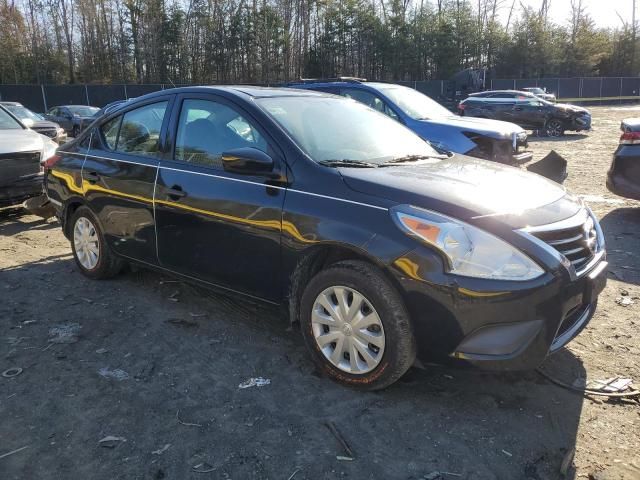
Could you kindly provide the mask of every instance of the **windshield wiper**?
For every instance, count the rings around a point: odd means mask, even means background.
[[[373,163],[364,161],[345,159],[340,160],[336,159],[330,160],[324,160],[318,161],[318,163],[325,166],[334,167],[342,167],[365,168],[375,168],[380,165]]]
[[[398,157],[388,161],[384,164],[395,164],[413,162],[425,159],[441,159],[448,158],[444,155],[439,155],[407,155],[402,157]]]

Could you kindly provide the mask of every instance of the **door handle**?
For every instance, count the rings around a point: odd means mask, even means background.
[[[182,187],[178,185],[173,186],[167,190],[167,197],[173,200],[177,200],[186,196],[187,194],[182,188]]]
[[[96,172],[87,172],[85,175],[86,178],[88,182],[94,184],[99,181],[100,177],[100,175]]]

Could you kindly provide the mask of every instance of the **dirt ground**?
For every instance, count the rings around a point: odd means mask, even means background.
[[[13,208],[0,212],[0,372],[16,366],[23,372],[11,378],[0,377],[0,478],[5,479],[401,479],[554,479],[559,478],[640,479],[640,404],[637,400],[588,399],[550,383],[535,372],[502,374],[439,366],[411,370],[399,383],[380,393],[357,393],[316,375],[297,330],[291,329],[279,309],[199,290],[149,271],[132,271],[106,282],[87,281],[75,267],[68,244],[55,221],[43,221]],[[625,117],[640,116],[640,107],[595,107],[593,131],[585,135],[572,134],[560,140],[538,139],[530,143],[538,159],[553,148],[569,160],[568,189],[587,197],[606,233],[610,265],[609,281],[592,323],[576,340],[542,365],[546,372],[570,384],[620,375],[640,381],[640,203],[619,198],[605,190],[605,174],[619,137],[619,121]],[[353,461],[337,458],[348,456],[325,423],[332,422],[353,451]],[[268,385],[239,388],[240,384],[256,376],[271,380]],[[575,448],[575,463],[562,466]],[[623,297],[632,300],[627,307],[615,302]],[[99,442],[109,436],[119,439]]]

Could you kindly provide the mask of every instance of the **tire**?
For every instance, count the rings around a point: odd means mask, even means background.
[[[362,390],[377,390],[387,387],[399,379],[413,364],[416,354],[416,346],[408,313],[400,294],[374,266],[362,261],[343,261],[330,266],[312,278],[303,293],[300,305],[301,328],[305,343],[318,369],[335,381]],[[340,309],[337,295],[343,295],[345,310]],[[340,312],[353,307],[353,316],[346,315],[340,316]],[[321,305],[328,302],[333,306],[333,315],[328,314],[329,310]],[[361,308],[356,308],[358,295],[362,297]],[[359,319],[360,328],[355,328]]]
[[[70,240],[75,261],[82,274],[92,279],[107,279],[116,275],[123,269],[124,261],[113,254],[104,240],[104,236],[97,220],[88,207],[81,206],[73,213],[70,223]],[[95,256],[88,251],[90,250],[96,251]],[[86,248],[82,243],[92,245]],[[85,236],[80,232],[86,232]]]
[[[547,122],[545,126],[545,132],[547,136],[552,137],[560,137],[564,135],[564,126],[561,120],[554,118],[550,118]]]

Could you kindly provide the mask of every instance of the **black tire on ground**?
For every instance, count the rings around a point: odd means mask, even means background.
[[[398,292],[375,266],[363,261],[343,261],[330,266],[311,279],[303,293],[300,305],[300,314],[301,328],[305,343],[318,369],[335,381],[362,390],[375,390],[382,389],[392,384],[404,375],[414,362],[416,355],[416,346],[408,312],[403,300]],[[371,372],[360,374],[352,374],[337,368],[325,357],[317,343],[313,332],[311,318],[314,304],[319,294],[331,286],[344,286],[355,290],[366,297],[380,317],[384,329],[385,343],[384,352],[379,364]]]
[[[112,253],[105,241],[99,223],[89,208],[85,206],[80,206],[73,214],[71,218],[69,227],[70,241],[74,258],[79,269],[86,276],[92,279],[107,279],[119,274],[126,262]],[[74,229],[77,223],[81,218],[85,218],[90,221],[96,232],[99,248],[99,252],[97,264],[91,269],[85,268],[79,260],[74,241]]]

